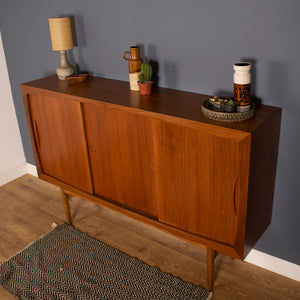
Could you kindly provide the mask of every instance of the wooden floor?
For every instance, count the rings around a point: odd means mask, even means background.
[[[162,271],[170,273],[194,284],[206,286],[206,259],[204,250],[198,248],[145,225],[121,215],[77,198],[71,198],[70,202],[74,226],[80,230],[132,256],[136,257],[150,265],[159,267]],[[60,195],[60,190],[56,187],[29,175],[26,175],[14,181],[0,187],[0,263],[22,249],[45,233],[51,230],[51,224],[55,222],[60,224],[66,221]],[[213,299],[229,300],[240,299],[300,299],[300,283],[260,268],[249,263],[231,259],[224,255],[219,254],[215,261],[215,281],[213,293]],[[0,286],[0,299],[15,299]]]

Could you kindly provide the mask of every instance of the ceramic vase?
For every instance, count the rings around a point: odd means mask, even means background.
[[[125,51],[123,54],[123,58],[128,61],[129,75],[130,89],[135,91],[139,91],[139,87],[137,83],[138,79],[138,76],[140,73],[142,62],[143,62],[140,56],[140,48],[137,46],[131,46],[129,51]]]
[[[237,105],[238,112],[250,110],[251,108],[250,88],[251,86],[251,76],[250,72],[251,68],[251,64],[247,62],[239,62],[241,63],[236,63],[233,65],[234,73],[234,99]]]

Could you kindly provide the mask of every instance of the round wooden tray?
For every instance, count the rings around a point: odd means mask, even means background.
[[[246,120],[252,118],[255,114],[255,106],[253,103],[250,110],[245,112],[238,112],[232,113],[222,112],[216,111],[211,108],[211,103],[210,105],[209,100],[205,100],[201,108],[202,111],[205,117],[216,120],[220,121],[229,122],[236,122]]]
[[[65,79],[71,83],[77,83],[85,81],[87,79],[88,75],[89,74],[86,73],[82,74],[74,74],[66,77]]]

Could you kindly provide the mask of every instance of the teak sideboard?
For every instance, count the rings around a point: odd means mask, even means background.
[[[141,96],[138,92],[130,91],[128,82],[94,77],[89,77],[87,81],[75,84],[60,80],[55,75],[20,85],[37,168],[39,177],[60,187],[68,223],[72,222],[67,195],[74,195],[117,211],[199,246],[204,245],[207,250],[207,272],[208,288],[212,289],[214,250],[243,260],[271,222],[281,116],[281,108],[262,105],[256,105],[256,116],[243,122],[223,122],[210,120],[202,115],[201,105],[209,96],[163,88],[155,88],[150,96]]]

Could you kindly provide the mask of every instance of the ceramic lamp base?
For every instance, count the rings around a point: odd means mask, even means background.
[[[56,70],[57,75],[60,80],[65,80],[66,77],[71,75],[75,73],[75,70],[73,66],[69,64],[67,57],[66,51],[60,51],[61,63],[61,64]]]

